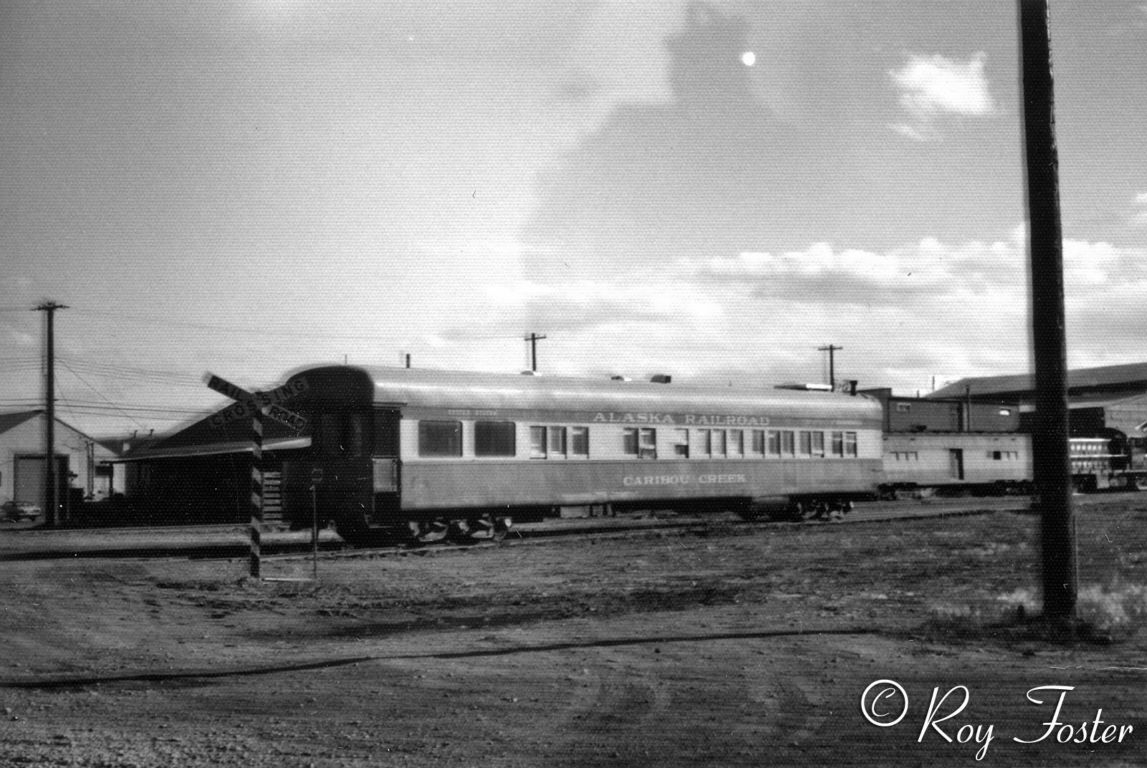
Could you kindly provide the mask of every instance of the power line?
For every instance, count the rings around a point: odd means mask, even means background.
[[[302,339],[322,339],[372,341],[406,340],[410,334],[341,334],[324,331],[272,330],[262,326],[237,326],[174,320],[164,317],[139,314],[111,312],[105,310],[79,309],[78,313],[107,319],[145,323],[149,325],[162,325],[172,327],[243,334],[247,336],[267,336]],[[475,335],[446,332],[441,337],[461,341],[504,340],[518,337],[510,334],[500,335]]]
[[[308,332],[304,331],[281,331],[271,330],[264,327],[248,327],[220,325],[187,321],[177,321],[159,317],[108,312],[88,309],[80,312],[84,314],[106,317],[110,319],[134,321],[178,327],[253,335],[273,336],[289,338],[312,338],[377,341],[386,338],[398,338],[394,335],[388,337],[381,334],[334,334],[323,331]]]
[[[159,385],[167,387],[172,386],[190,388],[202,391],[202,384],[196,375],[182,373],[87,362],[73,358],[67,358],[68,362],[77,369],[90,375],[130,382]]]
[[[183,408],[176,406],[133,404],[110,402],[103,403],[72,399],[61,395],[60,399],[66,401],[71,408],[92,410],[115,411],[168,413],[190,415],[211,413],[211,408]],[[37,408],[43,404],[39,401],[30,399],[20,400],[0,401],[0,408]]]
[[[65,363],[61,363],[65,368],[70,371],[73,375],[98,396],[114,408],[126,418],[133,422],[142,429],[146,427],[133,417],[121,409],[113,403],[69,366]]]

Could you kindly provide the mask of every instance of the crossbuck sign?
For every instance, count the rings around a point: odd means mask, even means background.
[[[264,415],[300,431],[307,425],[305,418],[279,405],[284,401],[306,391],[308,387],[306,380],[299,378],[268,392],[250,392],[217,376],[209,375],[206,380],[208,387],[236,400],[235,404],[211,417],[211,426],[220,427],[232,421],[249,417],[251,421],[252,467],[251,477],[250,576],[260,578],[261,532],[264,518],[263,503],[263,469],[262,462],[263,432],[262,421]]]
[[[267,392],[250,392],[218,376],[210,375],[206,382],[208,387],[237,401],[226,409],[212,416],[210,422],[213,427],[221,427],[228,423],[239,419],[252,417],[259,412],[300,432],[307,424],[306,419],[300,415],[282,407],[281,403],[306,391],[308,387],[306,380],[301,378]]]

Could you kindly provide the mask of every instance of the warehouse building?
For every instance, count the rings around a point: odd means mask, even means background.
[[[0,414],[0,504],[4,508],[0,517],[11,517],[21,513],[31,516],[33,510],[40,519],[48,505],[45,501],[45,449],[46,414],[42,409],[12,413]],[[118,457],[115,451],[57,418],[55,422],[54,450],[57,469],[56,474],[59,490],[60,520],[68,520],[72,509],[77,509],[82,502],[102,500],[121,490],[114,482],[112,460]]]
[[[1102,434],[1124,437],[1141,449],[1147,438],[1147,367],[1147,362],[1072,370],[1067,373],[1071,436],[1090,436]],[[1022,430],[1027,428],[1035,406],[1035,384],[1033,374],[969,378],[963,379],[927,395],[928,399],[943,400],[961,399],[973,403],[1002,405],[1019,404]]]

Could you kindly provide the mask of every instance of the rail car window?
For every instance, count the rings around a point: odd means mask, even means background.
[[[729,430],[727,440],[727,452],[729,457],[734,458],[740,458],[744,453],[744,430]]]
[[[781,454],[787,456],[795,456],[795,434],[793,431],[785,430],[780,432]]]
[[[712,455],[715,457],[722,457],[726,456],[727,448],[727,440],[725,430],[712,430]]]
[[[850,457],[857,457],[858,453],[857,432],[844,432],[844,446],[845,456]]]
[[[832,442],[831,447],[832,455],[836,457],[844,457],[844,432],[831,432],[831,438]]]
[[[334,456],[360,456],[369,455],[372,449],[370,414],[356,411],[351,412],[331,411],[319,414],[314,425],[312,435],[312,444],[319,454]]]
[[[354,456],[362,456],[368,454],[366,437],[367,429],[365,415],[360,412],[352,412],[347,415],[347,426],[345,432],[348,454]]]
[[[767,452],[769,456],[780,456],[781,453],[780,432],[770,430],[767,434]]]
[[[531,458],[589,458],[589,427],[543,426],[530,426]],[[636,454],[636,441],[633,450],[627,453]]]
[[[639,451],[638,440],[638,430],[635,428],[623,428],[623,451],[626,455],[637,456]]]
[[[799,434],[799,452],[801,456],[808,457],[812,455],[812,433],[808,431],[801,431]]]
[[[823,432],[812,432],[812,456],[822,458],[825,456],[825,437]]]
[[[419,456],[457,457],[462,455],[461,422],[453,421],[419,421]]]
[[[374,414],[374,454],[384,456],[397,456],[399,451],[399,413],[392,411],[376,410]]]
[[[546,428],[539,426],[532,426],[530,429],[531,451],[531,458],[546,458]]]
[[[757,455],[763,455],[765,451],[765,430],[753,430],[751,433],[751,453]]]
[[[486,422],[480,421],[475,423],[475,455],[481,457],[513,457],[516,453],[516,443],[515,439],[516,425],[512,422]]]
[[[572,427],[570,430],[570,444],[571,454],[576,457],[588,458],[589,454],[589,427]]]
[[[623,450],[626,455],[635,456],[641,458],[656,459],[656,430],[652,428],[623,428]]]
[[[640,456],[642,458],[657,459],[656,444],[656,430],[651,428],[642,428],[639,430]]]
[[[567,452],[567,431],[565,427],[548,427],[548,453],[550,457],[564,457]]]
[[[686,429],[678,429],[674,431],[674,455],[679,458],[689,458],[689,431]]]
[[[696,439],[692,448],[692,455],[696,458],[706,458],[710,456],[712,451],[712,438],[710,430],[697,430],[695,435]]]

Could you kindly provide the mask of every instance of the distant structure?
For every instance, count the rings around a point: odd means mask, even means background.
[[[36,508],[42,516],[50,502],[45,500],[45,474],[44,435],[46,415],[44,409],[0,414],[0,505]],[[113,448],[88,436],[57,418],[55,422],[56,434],[55,445],[57,496],[61,511],[56,520],[67,520],[69,510],[83,500],[100,500],[124,489],[114,481],[112,461],[119,456]]]
[[[861,393],[881,401],[884,413],[884,433],[912,433],[933,432],[956,433],[970,432],[1003,433],[1017,432],[1021,425],[1019,402],[970,402],[961,398],[915,398],[894,396],[890,388],[861,389]]]
[[[1070,370],[1068,374],[1068,390],[1070,417],[1069,425],[1072,436],[1106,433],[1127,438],[1135,447],[1142,448],[1147,441],[1147,370],[1147,363],[1129,364]],[[1025,428],[1035,407],[1035,387],[1032,373],[1000,376],[965,378],[927,395],[928,400],[962,399],[974,403],[1016,404],[1021,414],[1021,429]]]

